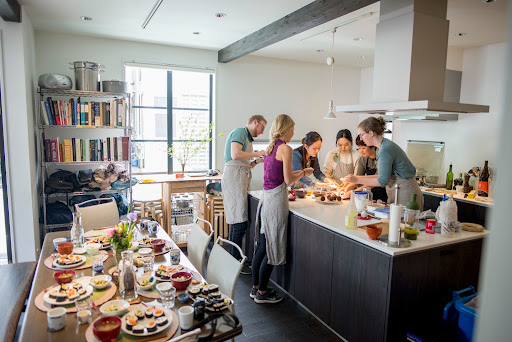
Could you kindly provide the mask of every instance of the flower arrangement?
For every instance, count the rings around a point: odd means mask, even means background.
[[[130,245],[131,240],[133,236],[137,218],[137,214],[132,212],[127,215],[127,219],[122,221],[112,229],[107,230],[106,234],[108,239],[110,243],[116,250],[123,249],[128,249]]]

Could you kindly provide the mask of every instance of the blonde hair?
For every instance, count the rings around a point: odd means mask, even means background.
[[[263,121],[263,123],[264,121],[266,125],[267,123],[267,122],[265,118],[261,115],[255,114],[256,115],[252,115],[249,119],[247,124],[250,124],[255,120],[259,122]]]
[[[272,126],[270,130],[269,137],[270,143],[266,150],[267,155],[271,154],[275,146],[277,140],[288,133],[289,129],[295,125],[295,123],[291,117],[285,114],[280,114],[273,120]]]

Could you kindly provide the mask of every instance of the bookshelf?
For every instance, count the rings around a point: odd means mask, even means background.
[[[123,193],[131,204],[132,190],[131,184],[127,189],[119,190],[109,188],[95,191],[82,191],[46,193],[48,176],[59,170],[66,170],[74,172],[86,169],[94,170],[102,165],[106,167],[109,163],[115,163],[120,170],[126,170],[130,180],[132,176],[131,161],[131,118],[130,93],[114,93],[87,91],[48,89],[38,88],[39,100],[37,125],[39,133],[41,176],[42,223],[41,232],[43,236],[53,230],[69,229],[73,223],[51,224],[47,223],[47,210],[48,204],[57,201],[65,202],[73,213],[73,208],[69,207],[69,201],[72,197],[86,195],[93,195],[97,198],[105,194]]]

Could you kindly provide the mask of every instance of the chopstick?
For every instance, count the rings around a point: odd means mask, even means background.
[[[92,305],[93,307],[98,314],[101,315],[101,313],[98,308],[94,302],[93,300]]]

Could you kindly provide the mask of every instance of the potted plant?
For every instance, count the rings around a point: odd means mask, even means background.
[[[194,157],[198,152],[205,150],[207,145],[212,139],[210,136],[213,127],[213,123],[210,123],[209,127],[200,129],[197,128],[199,114],[191,114],[186,120],[178,122],[180,135],[177,142],[175,142],[167,149],[167,153],[173,158],[175,158],[180,162],[182,169],[182,173],[175,176],[178,178],[184,177],[186,163]]]

